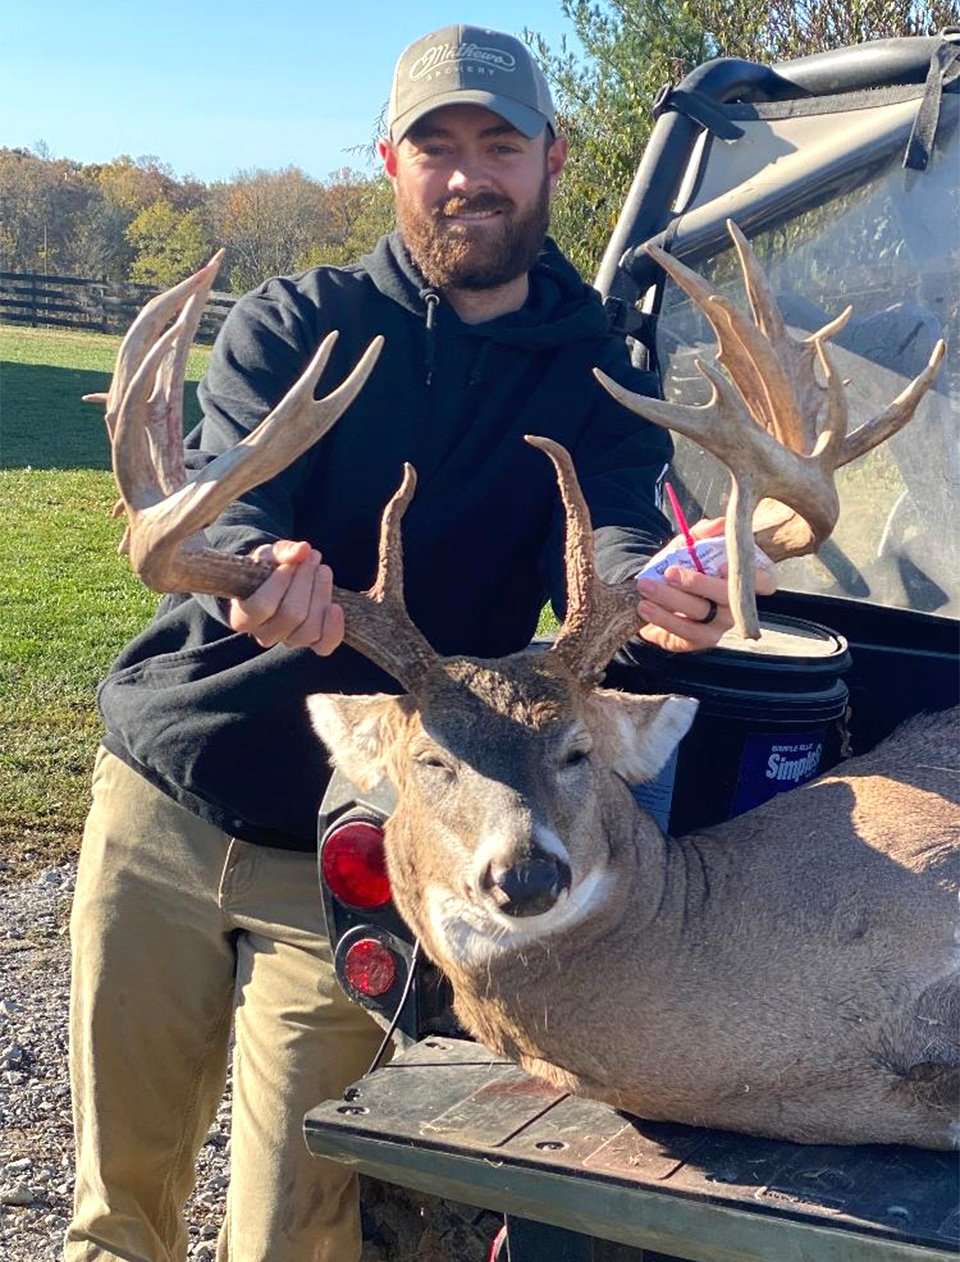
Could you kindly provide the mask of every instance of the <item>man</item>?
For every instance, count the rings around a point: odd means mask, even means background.
[[[193,1184],[194,1162],[222,1093],[232,1018],[235,1030],[231,1183],[219,1262],[356,1262],[360,1250],[355,1185],[345,1169],[310,1159],[300,1135],[303,1113],[366,1071],[380,1032],[337,988],[322,927],[313,858],[316,809],[329,773],[307,720],[303,698],[312,692],[396,690],[396,683],[341,643],[344,624],[330,587],[365,588],[374,574],[379,515],[409,459],[419,471],[418,492],[404,522],[407,603],[413,618],[439,651],[494,656],[520,649],[531,638],[544,597],[563,601],[559,499],[548,462],[520,440],[528,431],[553,436],[573,452],[594,519],[600,572],[611,581],[633,574],[669,533],[654,496],[671,449],[667,436],[615,405],[590,376],[595,363],[635,389],[654,389],[607,330],[601,305],[546,236],[549,202],[567,155],[543,76],[518,40],[460,25],[417,40],[398,60],[381,158],[395,190],[398,229],[356,266],[270,280],[236,305],[216,346],[200,394],[205,419],[187,444],[195,463],[233,445],[279,401],[331,327],[341,330],[328,379],[341,380],[374,334],[387,336],[380,364],[347,415],[313,451],[231,508],[209,532],[213,545],[278,561],[274,574],[246,601],[167,597],[150,627],[124,651],[99,693],[106,731],[96,766],[71,928],[74,952],[71,1059],[78,1150],[76,1207],[67,1238],[66,1262],[173,1262],[186,1256],[182,1206]],[[723,581],[688,572],[642,591],[643,636],[677,650],[709,647],[730,624]]]

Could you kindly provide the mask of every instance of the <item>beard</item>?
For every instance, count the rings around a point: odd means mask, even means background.
[[[431,211],[423,211],[398,187],[396,195],[397,223],[408,251],[429,287],[480,290],[501,286],[530,271],[542,249],[549,223],[549,179],[546,170],[537,197],[526,212],[518,212],[515,203],[508,198],[492,193],[479,193],[474,198],[450,197]],[[498,220],[477,225],[454,223],[448,218],[459,213],[501,211]]]

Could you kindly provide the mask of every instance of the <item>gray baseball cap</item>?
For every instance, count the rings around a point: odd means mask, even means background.
[[[467,103],[480,105],[492,110],[529,138],[539,135],[547,124],[556,133],[555,113],[547,81],[526,47],[511,35],[457,23],[414,41],[400,56],[394,73],[387,118],[389,137],[396,145],[416,122],[432,110],[446,105]]]

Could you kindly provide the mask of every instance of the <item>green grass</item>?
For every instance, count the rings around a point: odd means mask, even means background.
[[[81,402],[81,395],[107,390],[120,341],[119,337],[69,330],[0,326],[0,468],[32,467],[36,469],[109,468],[109,452],[100,407]],[[189,358],[185,396],[185,426],[190,429],[200,418],[195,386],[205,367],[209,353],[205,348],[194,348]]]
[[[559,624],[551,606],[547,603],[541,612],[535,636],[540,637],[555,634],[559,627]]]
[[[118,651],[148,621],[156,600],[131,574],[127,561],[116,553],[123,525],[109,516],[116,497],[99,409],[79,402],[80,393],[106,388],[120,338],[71,332],[0,327],[0,587],[5,597],[0,626],[0,857],[8,866],[7,879],[55,862],[77,847],[88,800],[89,772],[101,726],[94,707],[95,686]],[[195,382],[203,370],[207,352],[193,353],[187,375]],[[198,416],[191,388],[191,423]]]

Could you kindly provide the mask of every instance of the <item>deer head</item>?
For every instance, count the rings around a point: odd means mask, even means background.
[[[396,787],[399,802],[387,826],[387,857],[394,898],[402,914],[424,940],[428,953],[449,972],[477,963],[481,954],[495,947],[511,950],[529,939],[568,929],[595,912],[610,892],[615,847],[630,844],[635,807],[627,784],[654,778],[692,722],[697,702],[677,696],[646,697],[590,688],[575,680],[549,652],[533,652],[493,661],[445,658],[422,682],[415,695],[362,697],[314,696],[308,702],[314,726],[339,766],[354,782],[367,786],[386,776]]]
[[[599,674],[615,649],[634,632],[637,599],[632,582],[609,586],[595,575],[590,518],[567,451],[549,439],[527,438],[553,459],[566,509],[568,610],[553,645],[494,660],[436,656],[402,697],[318,695],[308,700],[313,723],[339,768],[354,782],[369,788],[386,776],[397,788],[398,802],[387,829],[387,854],[394,896],[401,912],[424,938],[428,952],[449,971],[495,946],[510,950],[530,937],[567,929],[594,912],[609,892],[615,857],[608,847],[633,844],[630,824],[636,813],[628,785],[655,777],[691,724],[697,702],[678,696],[639,697],[596,687]]]

